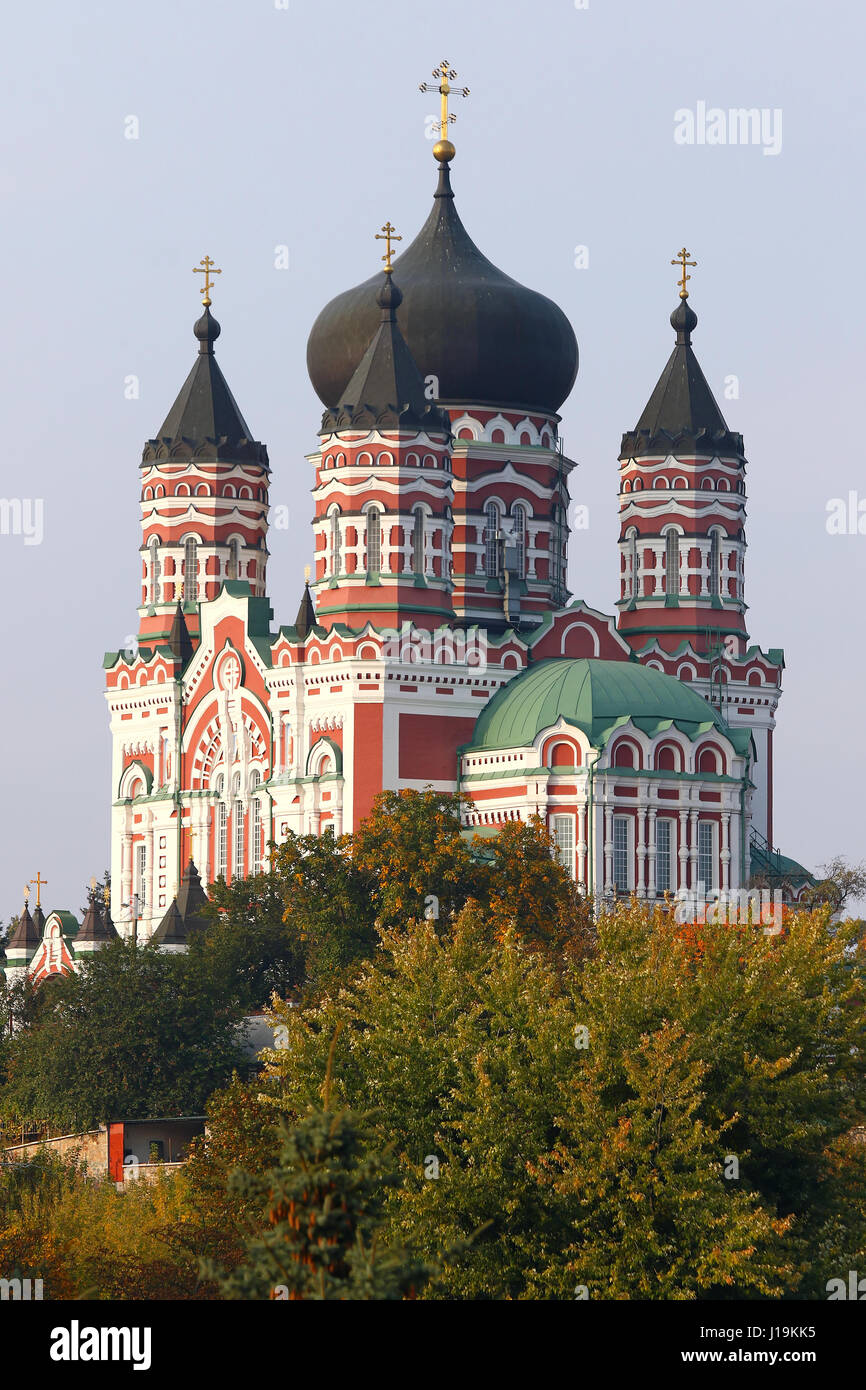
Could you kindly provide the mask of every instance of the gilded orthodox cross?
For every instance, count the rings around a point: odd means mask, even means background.
[[[436,86],[426,83],[420,84],[419,90],[425,92],[438,91],[441,97],[441,114],[439,122],[433,127],[438,130],[441,141],[447,142],[448,124],[456,120],[456,115],[448,110],[448,99],[451,94],[465,97],[469,95],[469,87],[452,88],[451,82],[457,75],[456,71],[449,67],[448,60],[442,60],[440,66],[434,69],[432,75],[439,80]]]
[[[204,284],[202,288],[203,298],[203,305],[208,308],[212,303],[209,292],[212,287],[211,275],[222,273],[221,269],[215,268],[215,263],[207,254],[201,261],[198,267],[193,268],[193,273],[199,273],[204,274],[205,278]]]
[[[688,299],[688,292],[686,286],[691,277],[686,271],[686,266],[696,267],[697,261],[687,259],[690,254],[685,248],[683,248],[671,262],[672,265],[679,265],[682,271],[682,275],[679,281],[680,289],[680,299]]]
[[[382,227],[381,232],[375,235],[375,239],[386,240],[386,254],[381,258],[385,263],[385,274],[391,274],[392,270],[392,265],[391,261],[392,255],[392,241],[400,241],[403,239],[401,235],[396,235],[395,229],[389,221]]]
[[[48,881],[41,878],[41,871],[37,871],[37,875],[35,879],[30,882],[36,885],[36,902],[37,908],[41,906],[41,887],[46,886]],[[28,883],[28,888],[31,886]]]

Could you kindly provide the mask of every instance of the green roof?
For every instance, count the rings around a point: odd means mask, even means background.
[[[749,729],[729,729],[717,711],[687,684],[637,662],[559,658],[535,663],[500,690],[479,715],[469,747],[495,749],[530,746],[540,732],[557,724],[560,718],[584,732],[593,746],[603,748],[615,729],[628,722],[651,737],[673,726],[692,740],[715,727],[741,752],[747,752],[751,736]]]

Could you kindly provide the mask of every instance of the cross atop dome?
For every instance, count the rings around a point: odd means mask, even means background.
[[[452,88],[450,83],[457,75],[456,71],[450,67],[448,60],[442,60],[441,64],[431,74],[440,81],[436,87],[426,82],[419,85],[419,90],[424,93],[438,91],[441,97],[441,109],[440,120],[434,124],[433,129],[439,131],[440,139],[433,148],[434,157],[441,163],[446,163],[453,159],[456,152],[454,146],[447,138],[449,124],[457,120],[456,113],[449,112],[448,99],[451,94],[467,97],[470,93],[469,87]]]

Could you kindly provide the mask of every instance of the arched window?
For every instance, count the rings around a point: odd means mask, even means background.
[[[516,553],[517,569],[517,576],[522,579],[525,575],[526,533],[526,507],[522,504],[516,504],[512,509],[513,527]]]
[[[340,513],[338,508],[331,511],[330,523],[331,576],[335,577],[340,573],[342,564],[341,539]]]
[[[367,514],[366,537],[367,561],[367,574],[378,574],[381,569],[381,520],[379,512],[372,508]]]
[[[184,599],[188,602],[198,602],[198,576],[197,541],[193,536],[185,541],[184,562]]]
[[[233,813],[234,831],[233,866],[232,870],[233,878],[243,877],[244,867],[245,827],[244,806],[242,800],[235,800]]]
[[[239,577],[239,552],[240,548],[238,538],[233,538],[229,544],[229,554],[227,568],[227,579],[236,581]]]
[[[630,536],[630,587],[629,591],[630,597],[634,599],[638,596],[638,565],[637,532],[633,530]]]
[[[158,537],[152,537],[149,543],[150,567],[150,601],[155,604],[159,602],[160,596],[160,590],[159,586],[160,576],[159,541]]]
[[[425,519],[423,509],[419,507],[414,512],[414,519],[412,539],[412,568],[415,576],[423,576],[425,572]]]
[[[679,595],[679,537],[676,531],[671,530],[667,533],[666,542],[666,596]]]
[[[709,564],[709,591],[712,596],[719,596],[720,545],[720,539],[718,531],[712,531],[711,538]]]
[[[497,535],[500,525],[498,505],[494,502],[489,502],[485,510],[485,539],[486,543],[485,562],[486,573],[488,577],[497,577],[499,572],[499,559]]]
[[[261,812],[261,804],[259,798],[253,794],[251,801],[251,814],[252,818],[250,852],[250,873],[257,873],[261,871],[262,865],[262,852],[261,833],[262,829]],[[260,774],[254,770],[251,776],[251,790],[254,794],[260,783]]]
[[[216,877],[225,876],[227,871],[227,815],[225,801],[221,799],[218,804],[217,811],[216,860]]]

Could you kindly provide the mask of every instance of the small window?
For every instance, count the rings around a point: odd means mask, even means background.
[[[613,870],[614,886],[619,893],[628,893],[630,889],[629,840],[629,818],[616,816],[613,821]]]
[[[412,566],[415,576],[423,576],[425,571],[425,520],[423,511],[419,506],[414,513],[414,519],[412,541]]]
[[[659,819],[656,821],[655,876],[656,889],[660,894],[673,889],[672,869],[672,823],[670,819]]]
[[[218,804],[217,815],[216,875],[218,877],[225,877],[227,870],[227,814],[225,802],[221,800]]]
[[[244,804],[238,799],[234,804],[234,811],[233,815],[234,829],[233,878],[243,877],[245,853],[245,825]]]
[[[370,510],[367,514],[366,539],[367,553],[367,573],[372,574],[379,574],[381,567],[381,523],[380,514],[375,510]]]
[[[154,605],[160,601],[160,577],[161,569],[159,555],[159,542],[157,537],[153,537],[149,543],[150,565],[150,600]]]
[[[705,894],[713,889],[715,884],[714,824],[709,821],[699,821],[697,827],[698,835],[697,854],[697,868],[699,885]]]
[[[517,566],[517,576],[521,579],[525,577],[526,525],[526,510],[523,504],[517,504],[512,508],[513,527]]]
[[[192,537],[185,542],[184,559],[184,600],[188,602],[198,602],[198,573],[197,540]]]
[[[136,886],[139,902],[139,912],[143,911],[147,901],[146,888],[146,876],[147,858],[146,845],[141,843],[136,846]]]
[[[666,539],[666,592],[667,596],[679,594],[679,535],[674,531],[668,531]]]
[[[485,509],[485,563],[486,573],[489,578],[497,577],[499,573],[499,550],[497,536],[500,527],[499,510],[495,502],[490,502]]]
[[[714,531],[711,536],[709,567],[709,588],[711,596],[719,596],[720,544],[720,539],[718,531]]]
[[[574,817],[569,815],[554,815],[553,820],[553,836],[555,843],[555,857],[571,878],[575,878],[574,851]]]
[[[342,559],[341,548],[341,529],[339,509],[335,509],[330,515],[330,531],[331,573],[332,577],[337,577],[341,570]]]

